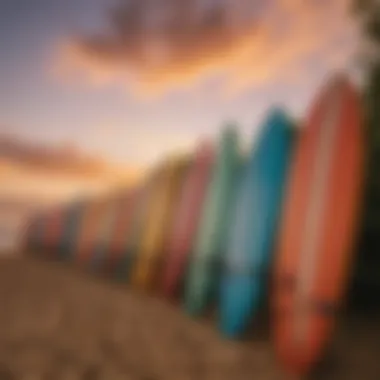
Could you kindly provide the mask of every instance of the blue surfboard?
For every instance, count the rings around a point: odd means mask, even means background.
[[[223,261],[223,275],[221,280],[220,309],[220,328],[223,334],[229,337],[239,336],[247,327],[257,310],[265,288],[265,279],[272,257],[272,251],[275,238],[278,220],[280,216],[284,189],[292,150],[294,130],[293,125],[284,112],[279,109],[274,109],[264,123],[261,132],[255,142],[250,156],[247,161],[239,183],[232,216],[232,220],[227,247],[227,251]]]

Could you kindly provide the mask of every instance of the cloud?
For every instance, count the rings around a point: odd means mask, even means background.
[[[49,147],[30,143],[11,135],[0,135],[0,178],[2,185],[0,191],[0,200],[4,198],[39,198],[43,200],[59,199],[71,197],[78,193],[87,193],[117,186],[130,186],[137,182],[141,175],[139,168],[109,164],[101,159],[88,156],[78,150],[75,146],[67,145]]]
[[[10,161],[2,160],[1,164],[2,168],[7,167],[7,170],[0,171],[0,178],[2,185],[0,189],[0,205],[5,202],[12,204],[16,202],[23,204],[28,201],[31,205],[48,204],[60,201],[71,200],[77,196],[90,196],[106,192],[116,188],[120,188],[124,189],[136,183],[137,173],[125,170],[121,171],[116,168],[100,176],[69,176],[58,171],[44,171],[37,167],[26,166],[21,163],[17,163]]]
[[[59,204],[70,202],[77,197],[98,197],[116,189],[123,191],[137,182],[143,173],[138,168],[112,165],[101,160],[86,155],[73,145],[51,146],[36,145],[11,135],[0,135],[0,247],[14,248],[19,240],[19,235],[25,225],[25,220],[32,212]]]
[[[355,29],[347,13],[348,1],[342,0],[274,0],[270,1],[232,0],[197,1],[193,0],[119,0],[119,5],[109,11],[109,32],[101,32],[91,35],[81,35],[66,39],[60,46],[55,68],[59,74],[72,79],[75,74],[79,80],[86,74],[89,81],[94,85],[121,84],[138,93],[152,93],[161,92],[169,88],[194,84],[208,76],[221,74],[226,80],[226,87],[236,89],[253,84],[257,85],[278,79],[286,79],[288,71],[303,72],[305,60],[317,56],[328,68],[331,61],[336,64],[337,55],[343,56],[343,64],[352,54],[354,43],[347,44],[355,34]],[[340,53],[330,51],[336,47]]]
[[[247,9],[243,18],[235,12],[234,6],[228,6],[227,2],[218,2],[213,6],[205,8],[200,1],[188,0],[166,0],[153,2],[149,0],[120,1],[119,6],[109,12],[110,23],[113,33],[108,35],[80,36],[62,45],[60,65],[62,70],[72,68],[87,69],[93,83],[100,84],[111,81],[123,81],[140,86],[145,90],[159,89],[163,86],[188,81],[216,69],[232,56],[236,56],[245,44],[249,44],[252,36],[256,34],[256,25],[255,16],[247,0],[241,1],[239,6]],[[251,18],[246,16],[252,14]],[[239,40],[239,45],[235,44]]]
[[[104,160],[86,155],[80,151],[74,144],[65,144],[54,146],[46,146],[24,141],[18,137],[8,134],[0,135],[0,171],[12,170],[10,166],[3,163],[21,164],[25,167],[45,172],[60,173],[61,175],[76,176],[95,177],[108,172],[112,168]]]

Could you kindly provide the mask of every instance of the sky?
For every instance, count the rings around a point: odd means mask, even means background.
[[[356,26],[347,11],[347,1],[340,0],[47,0],[0,0],[0,134],[26,153],[16,157],[1,151],[0,175],[7,183],[9,195],[15,189],[42,189],[55,194],[71,194],[76,184],[90,178],[86,183],[93,187],[93,176],[80,170],[81,176],[63,175],[62,166],[49,165],[49,154],[58,155],[63,163],[74,160],[104,162],[107,168],[117,167],[118,177],[138,178],[137,173],[161,157],[178,150],[191,150],[199,139],[204,136],[216,139],[222,126],[230,120],[237,123],[244,142],[249,145],[269,109],[274,105],[284,106],[296,119],[302,118],[313,96],[326,76],[338,69],[352,70],[354,65],[353,55],[357,49],[358,35]],[[45,164],[31,159],[29,146],[48,152]],[[59,175],[64,185],[57,185]],[[111,172],[103,168],[98,173]]]

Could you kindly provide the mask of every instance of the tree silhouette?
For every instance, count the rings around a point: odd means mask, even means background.
[[[359,56],[364,72],[364,95],[366,154],[367,158],[364,200],[360,236],[359,240],[352,295],[353,304],[359,307],[380,306],[379,296],[380,290],[380,3],[376,0],[353,0],[353,12],[361,24],[361,28],[363,35],[363,48]]]

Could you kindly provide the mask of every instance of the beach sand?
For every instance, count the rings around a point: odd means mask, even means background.
[[[22,257],[3,257],[0,261],[0,380],[16,379],[25,380],[120,380],[252,380],[280,380],[285,379],[274,359],[267,328],[255,326],[256,331],[242,342],[228,342],[218,334],[215,322],[211,317],[195,321],[186,316],[178,306],[172,305],[158,297],[149,297],[132,291],[125,285],[81,273],[63,264]],[[345,316],[341,322],[332,346],[329,359],[312,379],[335,380],[380,380],[380,320],[374,316],[361,317]]]

